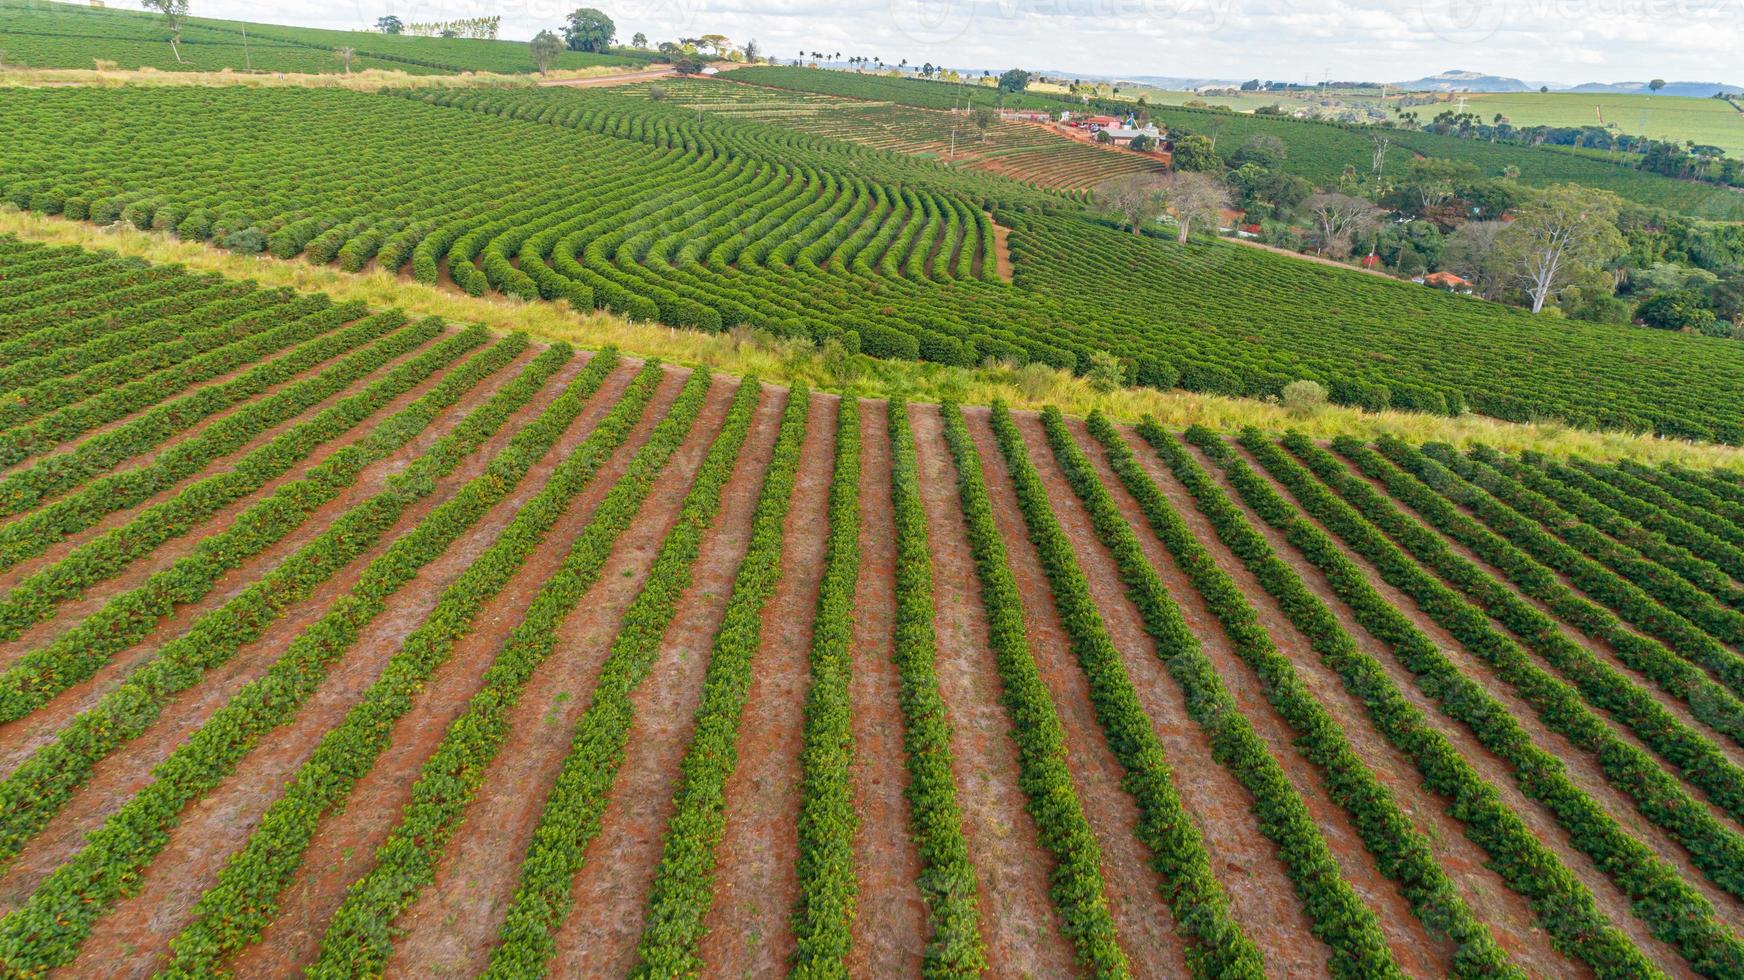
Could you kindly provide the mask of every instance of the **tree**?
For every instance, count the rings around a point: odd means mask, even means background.
[[[1223,182],[1210,174],[1190,172],[1175,172],[1166,176],[1164,184],[1165,204],[1177,221],[1177,244],[1186,244],[1194,225],[1210,222],[1214,229],[1223,212],[1231,204],[1229,190]]]
[[[1471,282],[1480,296],[1491,300],[1499,298],[1509,277],[1497,242],[1507,225],[1498,220],[1466,222],[1447,238],[1438,264],[1442,270],[1452,272]]]
[[[1136,152],[1148,152],[1154,147],[1155,141],[1152,137],[1144,133],[1140,133],[1134,137],[1129,143],[1129,148]]]
[[[1031,78],[1031,72],[1014,68],[1004,72],[999,76],[998,87],[1001,91],[1013,93],[1020,93],[1026,90]]]
[[[983,142],[985,142],[990,131],[998,119],[998,115],[993,109],[983,106],[974,108],[971,113],[971,119],[973,124],[980,133]]]
[[[1135,236],[1141,234],[1144,226],[1154,221],[1165,211],[1167,204],[1167,183],[1160,174],[1138,173],[1116,178],[1095,187],[1094,199],[1097,203],[1121,218]]]
[[[356,53],[353,47],[343,46],[335,49],[335,55],[342,62],[345,74],[349,76],[351,72],[351,65]]]
[[[648,38],[643,32],[637,32],[633,35],[631,43],[636,49],[646,49],[648,45]]]
[[[1704,295],[1694,288],[1656,294],[1637,308],[1636,316],[1645,325],[1659,329],[1688,331],[1706,333],[1717,333],[1718,318],[1707,305]]]
[[[684,56],[684,51],[682,47],[675,43],[670,41],[660,42],[657,50],[659,55],[664,59],[670,63]]]
[[[375,26],[379,32],[389,35],[400,35],[404,29],[404,25],[401,19],[393,15],[388,15],[378,18]]]
[[[595,8],[580,8],[568,15],[564,34],[569,50],[604,54],[615,37],[615,24],[607,15]]]
[[[745,45],[743,49],[744,55],[746,62],[755,64],[759,59],[761,54],[760,48],[756,39],[750,39]]]
[[[1232,157],[1233,163],[1237,165],[1252,163],[1267,169],[1277,169],[1288,158],[1288,150],[1286,144],[1276,136],[1262,133],[1254,135],[1243,144]]]
[[[1349,255],[1355,239],[1372,231],[1378,224],[1381,212],[1374,204],[1366,199],[1340,193],[1324,192],[1309,197],[1304,203],[1313,225],[1315,241],[1322,253],[1335,258],[1342,258]]]
[[[1655,78],[1650,81],[1648,86],[1651,92],[1657,93],[1666,86],[1667,82],[1663,79]]]
[[[1213,172],[1222,170],[1222,161],[1218,156],[1210,139],[1200,135],[1189,135],[1175,140],[1172,150],[1172,164],[1173,170],[1191,172]]]
[[[541,74],[546,74],[562,53],[564,49],[564,42],[559,36],[548,30],[541,30],[529,43],[529,50],[532,61]]]
[[[170,34],[170,45],[178,63],[184,63],[179,51],[178,43],[183,24],[189,12],[189,0],[142,0],[142,5],[145,9],[155,11],[163,15],[166,26]]]
[[[1546,188],[1518,208],[1517,217],[1498,238],[1498,244],[1514,278],[1530,296],[1532,312],[1540,312],[1548,298],[1560,289],[1603,270],[1603,265],[1623,250],[1625,242],[1616,225],[1622,201],[1613,194],[1567,183]]]
[[[696,39],[700,47],[705,47],[718,57],[730,44],[729,38],[723,34],[714,33],[704,35]]]

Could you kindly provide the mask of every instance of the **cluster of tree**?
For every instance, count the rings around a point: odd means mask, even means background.
[[[443,21],[403,23],[399,18],[390,15],[377,20],[377,27],[382,33],[393,34],[403,33],[423,37],[464,38],[493,40],[498,37],[501,16],[484,16]]]

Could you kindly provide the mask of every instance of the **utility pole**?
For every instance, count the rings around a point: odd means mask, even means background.
[[[252,69],[246,30],[246,22],[241,24],[242,42],[245,55],[245,70],[251,71]]]

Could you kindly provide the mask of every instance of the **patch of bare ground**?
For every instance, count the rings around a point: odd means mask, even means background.
[[[1221,471],[1194,446],[1187,449],[1218,480],[1266,536],[1275,551],[1332,610],[1344,627],[1379,663],[1406,698],[1422,712],[1427,721],[1443,733],[1499,795],[1591,891],[1600,910],[1657,964],[1673,976],[1693,976],[1676,951],[1653,937],[1644,923],[1632,914],[1629,900],[1592,861],[1573,847],[1568,834],[1547,809],[1524,795],[1512,774],[1512,768],[1485,748],[1467,728],[1445,717],[1434,701],[1420,691],[1413,676],[1393,656],[1389,647],[1366,632],[1320,572],[1276,531],[1262,522],[1242,502]],[[1464,655],[1460,645],[1426,618],[1411,600],[1382,582],[1371,566],[1347,551],[1342,552],[1357,565],[1381,595],[1420,627],[1441,650],[1459,662]],[[1248,465],[1286,499],[1293,499],[1244,453]],[[1534,715],[1502,700],[1524,722],[1535,721]]]
[[[996,270],[998,277],[1007,283],[1013,280],[1014,269],[1009,246],[1010,229],[993,220],[992,214],[987,214],[995,240]]]
[[[1643,690],[1675,717],[1704,734],[1735,765],[1744,766],[1744,749],[1728,737],[1708,728],[1694,717],[1685,703],[1665,693],[1654,681],[1620,661],[1612,644],[1589,636],[1565,622],[1543,602],[1525,594],[1500,570],[1419,517],[1408,504],[1391,496],[1380,481],[1368,478],[1353,464],[1339,456],[1353,477],[1367,483],[1377,491],[1389,497],[1400,511],[1411,516],[1437,537],[1452,551],[1475,565],[1519,598],[1555,621],[1560,632],[1570,641],[1581,646]],[[1614,734],[1634,744],[1641,745],[1634,735],[1603,712],[1595,712],[1609,723]],[[1564,585],[1583,595],[1562,573],[1547,569]],[[1493,627],[1519,638],[1503,624],[1491,618]],[[1699,799],[1705,799],[1705,794],[1687,783],[1686,788]],[[1534,653],[1535,662],[1548,671],[1555,671]],[[1660,761],[1661,767],[1674,777],[1680,776],[1677,771]],[[1713,813],[1718,819],[1731,820],[1729,816],[1714,808]],[[1624,629],[1639,636],[1641,632],[1628,624],[1623,624]],[[1465,514],[1481,524],[1481,519],[1462,509]],[[1596,599],[1586,596],[1589,600],[1601,605]]]
[[[748,438],[723,491],[721,509],[700,546],[690,585],[682,597],[650,673],[631,696],[635,709],[633,731],[597,836],[588,844],[582,868],[573,884],[575,901],[571,914],[556,933],[557,954],[550,971],[558,977],[624,976],[634,967],[647,898],[662,851],[664,829],[673,811],[672,799],[690,738],[711,648],[745,552],[763,478],[771,460],[787,396],[781,390],[765,388]]]
[[[1372,565],[1340,541],[1340,550],[1360,566],[1389,602],[1406,614],[1447,653],[1462,673],[1478,682],[1517,719],[1539,747],[1561,760],[1569,777],[1603,808],[1628,835],[1652,848],[1659,857],[1678,872],[1713,904],[1720,920],[1737,929],[1744,924],[1744,904],[1718,888],[1691,863],[1689,853],[1664,830],[1650,822],[1637,810],[1632,799],[1608,780],[1594,753],[1581,749],[1543,723],[1530,705],[1453,637],[1426,616],[1411,597],[1386,584]],[[1623,741],[1642,748],[1632,734],[1612,726],[1612,731]]]
[[[38,881],[82,844],[82,837],[151,780],[150,771],[245,684],[263,674],[294,637],[323,616],[333,601],[350,589],[369,562],[483,468],[490,458],[567,383],[562,375],[424,501],[410,509],[378,545],[319,588],[311,599],[294,607],[260,639],[243,647],[230,662],[210,672],[202,683],[172,699],[154,725],[97,765],[91,778],[22,853],[0,885],[0,899],[8,909],[21,900]],[[330,707],[334,689],[362,690],[354,660],[342,661],[298,719],[270,740],[270,747],[246,759],[229,782],[192,806],[145,878],[145,891],[100,921],[86,950],[102,950],[107,936],[119,932],[125,956],[104,954],[105,971],[115,975],[144,969],[185,921],[187,910],[214,878],[222,860],[250,833],[261,811],[320,736],[344,712]],[[395,644],[432,605],[441,589],[486,545],[505,520],[495,511],[482,527],[399,592],[358,644],[366,662],[377,646]]]
[[[0,728],[0,765],[8,772],[48,740],[77,713],[87,709],[120,684],[166,642],[185,632],[198,618],[226,603],[326,530],[343,512],[385,488],[389,476],[404,469],[455,427],[462,417],[489,399],[488,391],[477,390],[397,451],[365,468],[351,487],[317,509],[297,530],[223,575],[203,598],[180,607],[164,618],[142,639],[84,681],[71,687],[28,716]],[[429,497],[410,508],[398,528],[383,537],[388,542],[409,525],[403,520],[426,513],[478,471],[513,435],[517,428],[554,398],[584,362],[577,357],[538,396],[507,423]],[[106,586],[64,608],[58,618],[48,624],[57,633],[99,608],[114,589]],[[207,677],[205,684],[220,684],[236,670],[247,672],[248,657],[239,656]],[[318,589],[314,598],[292,610],[286,621],[302,622],[296,609],[313,610],[309,623],[325,609]],[[191,536],[166,546],[179,558],[198,542]],[[333,578],[348,584],[363,566],[355,562]],[[622,371],[606,387],[628,385],[628,372]],[[166,715],[184,715],[185,711],[172,708]],[[182,697],[201,697],[195,689]],[[366,562],[381,548],[363,557]]]
[[[678,767],[691,741],[692,722],[703,691],[703,673],[741,561],[750,545],[750,528],[788,398],[784,391],[765,388],[742,451],[723,492],[720,512],[703,539],[690,580],[648,676],[631,696],[636,716],[616,784],[574,884],[575,907],[556,933],[556,958],[550,969],[555,977],[623,977],[635,965],[644,909],[661,853],[664,831],[673,811],[670,798],[678,784]]]
[[[1445,811],[1445,802],[1427,789],[1413,762],[1376,731],[1362,704],[1346,691],[1336,673],[1322,665],[1309,639],[1294,626],[1278,604],[1240,560],[1223,545],[1189,493],[1148,446],[1127,429],[1122,435],[1147,474],[1224,572],[1229,574],[1255,609],[1259,621],[1309,689],[1345,732],[1355,753],[1392,793],[1402,810],[1425,836],[1468,906],[1490,929],[1514,961],[1535,976],[1589,976],[1591,971],[1557,953],[1528,903],[1487,865],[1488,855],[1464,836],[1462,825]],[[1073,426],[1104,481],[1136,528],[1147,524],[1134,502],[1107,465],[1105,451],[1074,422]],[[1155,566],[1162,570],[1166,553],[1151,533],[1141,530],[1140,539]],[[1385,656],[1363,633],[1350,634],[1373,655]],[[1265,526],[1249,515],[1250,522],[1263,530]]]
[[[737,766],[725,786],[726,821],[717,853],[714,900],[705,921],[706,933],[698,950],[706,975],[743,976],[778,974],[794,950],[789,918],[799,899],[797,821],[801,798],[799,759],[803,739],[804,705],[810,685],[809,654],[829,531],[828,506],[836,442],[837,397],[812,395],[792,501],[785,521],[779,583],[763,612],[761,640],[740,725]]]
[[[917,450],[918,484],[927,519],[935,580],[936,673],[952,727],[952,765],[970,856],[976,870],[983,931],[993,972],[1003,977],[1074,975],[1074,949],[1064,936],[1049,891],[1053,857],[1040,845],[1020,782],[1020,772],[1009,717],[1001,702],[1002,682],[989,644],[984,608],[956,487],[957,473],[936,407],[917,405],[909,409]]]
[[[862,438],[860,480],[859,575],[854,603],[853,668],[850,686],[855,751],[853,781],[859,829],[855,844],[858,903],[847,967],[853,976],[919,976],[927,933],[926,910],[917,883],[923,868],[910,830],[909,808],[904,795],[908,781],[900,697],[900,678],[894,662],[895,576],[895,534],[891,484],[891,448],[885,403],[862,400],[859,407]]]
[[[1091,701],[1088,683],[1060,622],[1051,587],[1032,542],[985,410],[965,410],[965,419],[979,451],[992,508],[1021,598],[1029,646],[1065,731],[1074,786],[1102,852],[1102,870],[1117,932],[1135,973],[1148,976],[1178,975],[1184,971],[1183,949],[1151,863],[1154,855],[1135,835],[1140,812],[1121,782],[1126,772],[1110,750]],[[1324,949],[1302,938],[1310,934],[1288,880],[1248,816],[1248,794],[1213,761],[1210,743],[1186,715],[1182,696],[1163,666],[1117,578],[1110,596],[1101,577],[1091,577],[1091,586],[1114,643],[1175,772],[1175,781],[1188,807],[1204,824],[1225,828],[1228,848],[1212,847],[1214,867],[1229,884],[1241,923],[1274,966],[1313,975],[1323,972]],[[1244,901],[1262,888],[1268,903],[1266,916],[1242,917]],[[1038,456],[1033,447],[1030,454],[1039,469],[1052,459]]]
[[[398,824],[420,770],[477,691],[484,674],[541,586],[562,565],[572,543],[676,397],[684,378],[669,371],[632,432],[497,595],[484,604],[470,633],[461,638],[408,712],[396,721],[388,748],[353,789],[343,811],[329,815],[291,885],[281,897],[281,913],[256,944],[241,953],[235,965],[238,976],[280,976],[298,972],[315,958],[326,926],[352,883],[373,867],[375,851]],[[414,917],[437,891],[457,900],[471,896],[469,877],[452,878],[449,863],[459,848],[484,848],[482,853],[459,851],[467,861],[487,857],[511,875],[518,869],[520,850],[494,840],[478,845],[473,835],[507,829],[505,820],[536,818],[540,794],[534,773],[514,771],[506,778],[526,781],[519,790],[520,813],[500,816],[504,755],[527,735],[519,726],[539,727],[539,715],[513,714],[514,729],[439,866],[436,878],[397,921],[398,927],[418,936],[424,919]],[[572,430],[526,479],[526,497],[537,491],[588,434]],[[391,655],[412,625],[383,637],[383,657]],[[483,545],[487,547],[515,513],[506,511]],[[564,655],[567,633],[561,633],[555,659]],[[602,579],[592,596],[609,601],[598,589],[615,584]],[[478,807],[487,806],[492,811],[480,818]],[[608,564],[607,576],[623,571]],[[470,919],[454,928],[474,927]],[[549,705],[549,691],[539,706]]]

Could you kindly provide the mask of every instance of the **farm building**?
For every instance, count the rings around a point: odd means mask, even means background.
[[[1148,125],[1142,128],[1118,126],[1106,128],[1100,131],[1106,133],[1112,143],[1117,146],[1126,146],[1131,144],[1133,140],[1141,136],[1148,137],[1151,141],[1153,146],[1160,145],[1165,135],[1154,125]]]
[[[1033,122],[1047,123],[1053,120],[1052,114],[1046,111],[1034,110],[1006,110],[1001,112],[1001,118],[1008,121]]]

